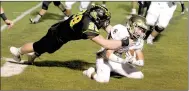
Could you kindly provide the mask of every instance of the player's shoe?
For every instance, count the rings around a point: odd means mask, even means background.
[[[183,12],[185,11],[181,12],[182,16],[185,12]]]
[[[96,70],[92,67],[91,67],[87,70],[83,71],[83,75],[85,75],[90,78],[91,78],[92,73],[96,72],[94,71]]]
[[[147,39],[147,44],[153,45],[153,40],[151,39]]]
[[[106,4],[102,4],[103,7],[106,7]]]
[[[34,62],[35,58],[37,58],[37,57],[33,51],[32,53],[28,53],[27,56],[28,56],[28,60],[27,64],[28,64],[32,65]]]
[[[32,24],[35,24],[39,22],[34,19],[30,18],[29,19]]]
[[[70,17],[66,16],[65,15],[64,20],[66,20]]]
[[[13,59],[18,62],[22,61],[21,60],[20,53],[19,52],[19,48],[14,47],[10,47],[10,51],[13,56]]]

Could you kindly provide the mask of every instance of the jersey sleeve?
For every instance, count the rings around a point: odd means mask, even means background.
[[[84,30],[86,30],[82,32],[89,38],[93,38],[99,35],[100,33],[97,27],[93,22],[89,22],[88,26],[86,26]]]
[[[121,40],[125,38],[129,37],[129,35],[128,31],[126,27],[120,24],[118,24],[114,26],[113,27],[110,32],[111,34],[112,39],[117,40]]]

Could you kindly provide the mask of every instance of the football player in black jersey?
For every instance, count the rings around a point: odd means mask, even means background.
[[[61,21],[51,26],[48,31],[46,35],[40,39],[40,40],[33,43],[27,43],[23,45],[23,46],[19,48],[13,47],[10,48],[10,51],[13,55],[15,60],[19,62],[21,60],[20,55],[27,54],[28,56],[28,63],[33,63],[35,58],[46,52],[50,53],[54,53],[57,50],[64,44],[72,40],[89,39],[90,39],[101,46],[108,49],[115,49],[119,48],[123,46],[128,46],[128,45],[133,43],[133,41],[132,40],[128,38],[120,41],[116,40],[108,40],[99,34],[99,29],[102,28],[104,28],[108,33],[112,27],[110,24],[109,26],[111,15],[107,8],[104,7],[100,5],[92,5],[90,8],[84,11],[83,11],[71,16],[71,17],[64,21]]]

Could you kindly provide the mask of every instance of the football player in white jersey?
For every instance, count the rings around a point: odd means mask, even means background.
[[[66,15],[68,15],[64,17],[64,20],[68,19],[71,14],[72,5],[75,3],[76,3],[76,1],[72,1],[66,0],[65,3],[66,11]],[[80,1],[79,11],[80,10],[81,11],[87,9],[88,5],[89,7],[90,1]]]
[[[144,64],[144,58],[142,50],[144,42],[143,38],[145,37],[145,33],[148,29],[145,18],[141,16],[135,15],[134,15],[126,22],[126,26],[120,24],[114,25],[109,34],[108,39],[119,40],[121,40],[125,38],[133,38],[131,39],[135,40],[135,44],[131,46],[118,49],[119,50],[109,50],[102,48],[101,49],[98,53],[97,51],[96,67],[96,71],[95,72],[95,68],[91,67],[83,72],[84,75],[97,81],[98,82],[105,83],[109,82],[110,76],[110,72],[115,72],[126,77],[131,78],[138,79],[142,79],[144,75],[143,74],[141,71],[137,70],[135,66],[143,66]],[[122,54],[126,53],[125,57],[127,58],[123,58],[122,55]]]
[[[153,44],[153,39],[166,28],[169,23],[169,22],[171,19],[177,6],[175,2],[170,1],[167,1],[163,2],[151,2],[151,4],[148,11],[146,18],[147,24],[155,28],[153,29],[152,33],[148,36],[147,40],[147,44]]]

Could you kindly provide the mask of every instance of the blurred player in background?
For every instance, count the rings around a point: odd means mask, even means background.
[[[142,79],[144,75],[143,74],[140,70],[139,72],[135,66],[143,66],[144,64],[144,56],[142,50],[144,43],[144,42],[143,38],[145,37],[145,33],[148,29],[148,26],[144,17],[136,15],[133,15],[126,24],[126,26],[119,24],[116,25],[112,28],[108,37],[108,39],[112,40],[121,40],[125,38],[131,38],[136,41],[135,42],[133,45],[118,49],[119,50],[110,50],[103,48],[98,52],[97,53],[96,66],[96,70],[95,72],[95,68],[91,67],[83,72],[84,75],[97,81],[98,82],[104,83],[109,82],[110,76],[110,72],[115,72],[123,76],[130,78],[138,79]],[[126,53],[126,58],[123,58],[122,54],[123,54]]]
[[[76,1],[71,1],[67,0],[66,2],[65,0],[66,12],[66,17],[65,15],[64,20],[68,19],[69,17],[70,15],[71,17],[71,12],[72,6],[75,2],[76,4]],[[80,1],[79,11],[80,9],[80,11],[85,10],[86,10],[90,3],[89,1]]]
[[[110,22],[111,15],[108,9],[100,5],[95,5],[90,8],[84,11],[78,13],[71,16],[66,20],[64,21],[60,21],[57,23],[56,23],[50,27],[47,33],[44,37],[37,41],[33,43],[27,43],[20,47],[21,48],[11,47],[10,50],[11,54],[12,52],[13,58],[13,59],[19,62],[20,60],[21,62],[21,55],[26,54],[28,55],[28,63],[32,65],[36,57],[38,57],[44,53],[46,52],[51,53],[53,53],[59,49],[65,44],[70,41],[84,39],[90,39],[94,42],[105,48],[110,49],[115,49],[119,48],[123,46],[127,46],[130,44],[132,44],[132,40],[128,38],[127,39],[119,40],[108,40],[104,39],[104,37],[100,35],[99,29],[103,28],[104,29],[108,32],[108,30],[109,32],[111,27]]]
[[[152,27],[154,27],[151,34],[148,36],[147,40],[147,44],[153,44],[153,41],[156,36],[163,31],[164,31],[172,17],[177,6],[175,2],[169,1],[165,1],[167,2],[151,2],[146,18],[147,24],[151,26]]]
[[[34,24],[39,22],[42,17],[43,16],[44,16],[47,11],[49,7],[49,4],[53,2],[55,6],[57,6],[63,13],[64,14],[66,15],[65,10],[66,10],[64,5],[59,1],[43,1],[42,3],[42,7],[38,14],[37,14],[35,18],[31,19],[33,18],[30,18],[30,22]]]
[[[184,14],[185,12],[185,6],[183,1],[180,1],[181,7],[182,11],[181,9],[181,14]],[[187,12],[187,9],[186,10]]]
[[[106,7],[106,1],[102,1],[102,6]]]
[[[4,10],[2,6],[1,7],[0,11],[1,9],[0,14],[0,16],[3,20],[8,26],[8,28],[11,28],[14,24],[12,21],[7,18],[4,12]]]
[[[142,16],[146,16],[147,14],[147,12],[149,8],[151,1],[138,1],[139,7],[138,11],[138,15]],[[146,11],[144,10],[146,7]]]

